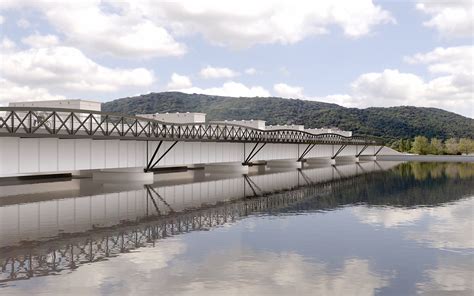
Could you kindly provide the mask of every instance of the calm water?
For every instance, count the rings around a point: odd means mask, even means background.
[[[248,176],[228,175],[214,176],[198,171],[158,175],[156,183],[149,185],[99,184],[87,179],[77,179],[27,185],[9,184],[0,187],[0,295],[229,295],[474,295],[474,165],[447,163],[370,163],[280,171],[272,171],[255,168]]]

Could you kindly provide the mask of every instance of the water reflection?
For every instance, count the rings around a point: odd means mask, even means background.
[[[473,254],[474,164],[396,163],[366,163],[310,168],[288,171],[268,171],[256,170],[247,176],[224,176],[206,175],[198,171],[165,176],[150,186],[128,187],[94,183],[89,180],[72,180],[57,184],[52,194],[49,185],[39,184],[34,188],[15,185],[3,187],[0,199],[1,235],[0,256],[2,289],[10,293],[29,293],[33,289],[47,293],[142,294],[152,291],[175,294],[293,294],[297,292],[302,294],[353,295],[388,294],[406,295],[418,293],[458,292],[473,293]],[[60,277],[40,277],[58,273]]]

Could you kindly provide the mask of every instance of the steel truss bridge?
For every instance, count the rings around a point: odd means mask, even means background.
[[[139,248],[156,246],[161,239],[193,231],[206,230],[229,223],[233,223],[250,215],[261,214],[280,213],[293,210],[301,204],[316,203],[312,208],[316,210],[322,210],[332,208],[337,205],[329,201],[325,201],[325,197],[330,197],[335,188],[356,188],[360,182],[358,178],[363,176],[333,180],[319,184],[313,184],[308,181],[307,186],[268,195],[259,194],[254,189],[252,196],[246,198],[177,213],[172,210],[152,187],[146,185],[147,195],[156,210],[156,215],[147,217],[135,223],[127,222],[126,224],[73,235],[67,235],[48,241],[34,243],[31,247],[26,246],[0,249],[0,262],[1,266],[0,285],[5,285],[12,281],[57,274],[63,271],[76,269],[84,264],[102,261]]]
[[[0,136],[11,136],[36,138],[41,137],[69,138],[110,139],[168,141],[250,142],[257,143],[327,144],[354,145],[365,145],[370,146],[383,145],[382,140],[372,137],[353,136],[347,137],[334,133],[314,134],[304,131],[283,129],[277,130],[262,130],[229,123],[223,124],[198,123],[186,124],[172,124],[151,119],[112,113],[71,109],[52,108],[16,107],[0,107]]]

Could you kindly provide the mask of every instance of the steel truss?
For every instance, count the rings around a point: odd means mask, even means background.
[[[383,145],[378,138],[357,136],[347,137],[337,134],[328,133],[322,134],[312,134],[304,131],[283,129],[277,130],[262,130],[228,123],[224,124],[199,123],[185,124],[172,124],[151,119],[106,112],[56,108],[10,107],[0,107],[0,136],[34,137],[79,138],[104,139],[146,140],[163,141],[196,141],[231,142],[278,143],[321,144],[338,144]]]

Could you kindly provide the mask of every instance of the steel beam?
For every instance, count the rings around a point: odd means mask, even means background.
[[[252,159],[256,156],[259,151],[261,151],[266,144],[267,143],[263,143],[263,145],[255,151],[255,150],[258,146],[261,143],[257,142],[254,146],[247,158],[246,158],[242,164],[244,165],[248,165]]]
[[[299,155],[298,161],[302,161],[307,154],[318,144],[309,144],[300,156]]]
[[[347,146],[347,144],[345,144],[341,145],[341,146],[335,154],[335,155],[332,156],[331,159],[335,159]]]
[[[376,155],[386,146],[383,145],[379,147],[379,148],[374,155],[374,156],[378,156]]]
[[[357,155],[356,153],[356,157],[358,157],[367,149],[368,145],[365,145]]]
[[[160,141],[159,145],[156,148],[151,160],[150,161],[145,169],[145,172],[147,172],[155,167],[161,159],[163,159],[178,142],[179,141],[175,141],[160,157],[153,163],[153,161],[163,141]]]
[[[164,141],[160,141],[152,156],[152,157],[148,163],[147,164],[147,168],[146,166],[145,172],[147,172],[150,168],[158,151],[161,146],[163,142]],[[147,143],[147,152],[148,150],[148,141]],[[147,155],[148,157],[148,152]]]

